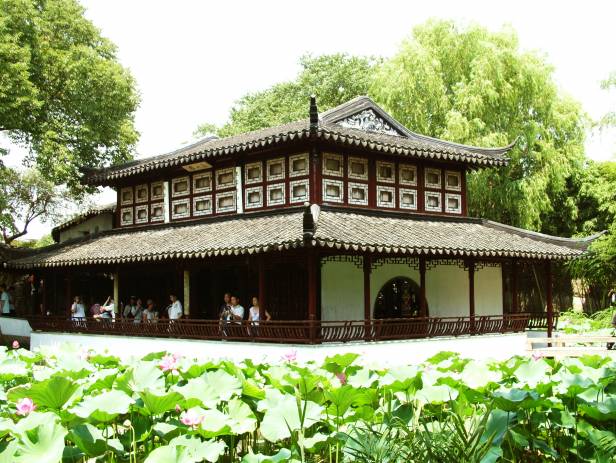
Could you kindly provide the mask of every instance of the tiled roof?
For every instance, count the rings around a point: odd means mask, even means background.
[[[60,232],[63,230],[82,223],[91,218],[104,213],[114,213],[116,210],[116,202],[108,204],[95,206],[82,213],[77,215],[53,228],[51,232],[52,237],[56,242],[59,241]]]
[[[317,139],[343,145],[370,149],[381,153],[428,159],[459,161],[478,166],[498,166],[507,164],[508,160],[506,155],[513,145],[500,148],[479,148],[436,139],[415,133],[402,126],[367,97],[359,97],[324,113],[320,116],[315,132],[311,135],[309,119],[302,120],[278,126],[250,132],[220,139],[216,137],[208,137],[191,145],[162,155],[136,160],[123,164],[100,169],[86,169],[85,182],[96,185],[110,183],[119,179],[164,168],[186,165],[219,157],[253,151],[291,141],[306,140],[312,136]],[[399,135],[394,135],[345,127],[340,123],[342,118],[369,108],[394,127]]]
[[[452,219],[440,217],[428,217],[414,218],[326,210],[322,210],[319,215],[316,229],[313,238],[317,244],[324,247],[373,252],[412,254],[435,254],[449,256],[472,256],[565,259],[581,256],[595,237],[584,239],[566,239],[532,232],[486,220],[466,218]]]
[[[399,214],[382,214],[326,208],[315,214],[315,231],[304,240],[304,213],[296,209],[268,215],[258,214],[179,225],[164,225],[142,229],[116,230],[91,237],[52,246],[9,262],[8,266],[13,268],[50,267],[75,265],[116,264],[177,259],[203,258],[208,256],[248,254],[313,245],[321,248],[392,254],[419,254],[441,256],[515,257],[549,259],[568,259],[581,256],[595,237],[584,239],[568,239],[539,234],[479,219],[414,216],[403,216]]]

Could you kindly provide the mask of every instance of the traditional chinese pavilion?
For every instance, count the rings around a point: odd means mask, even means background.
[[[113,187],[117,192],[117,203],[91,212],[54,230],[57,244],[5,263],[10,270],[33,273],[41,282],[41,308],[52,317],[31,318],[34,329],[210,339],[243,339],[316,343],[331,341],[376,340],[522,331],[533,323],[543,323],[550,331],[553,325],[552,263],[582,256],[592,239],[571,239],[545,235],[467,215],[467,173],[473,169],[498,168],[507,164],[510,147],[481,148],[430,138],[408,130],[367,97],[360,97],[320,114],[313,97],[309,107],[309,119],[221,139],[212,136],[170,153],[85,172],[83,180],[88,185]],[[117,301],[127,301],[132,294],[153,299],[165,307],[168,293],[178,294],[184,305],[185,319],[175,325],[101,321],[70,322],[68,312],[72,295],[82,295],[86,303],[101,302],[111,293]],[[246,308],[254,295],[274,318],[254,331],[239,323],[222,333],[218,320],[218,309],[224,292],[237,294]],[[528,276],[531,267],[544,297],[533,306],[521,300],[517,282]]]

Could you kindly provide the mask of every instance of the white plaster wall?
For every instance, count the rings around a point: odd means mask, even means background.
[[[324,262],[321,269],[321,318],[326,321],[345,320],[360,320],[364,319],[363,287],[363,269],[357,267],[353,262]]]
[[[429,315],[432,317],[444,317],[469,316],[469,286],[468,273],[454,264],[455,265],[440,265],[430,268],[426,271],[426,297],[429,309]]]
[[[231,342],[223,341],[206,341],[120,336],[33,332],[31,338],[32,349],[48,346],[53,350],[67,343],[101,352],[106,351],[121,358],[141,357],[152,352],[166,351],[197,359],[229,359],[236,362],[249,358],[256,362],[280,363],[284,354],[295,352],[299,363],[311,361],[322,362],[326,357],[347,352],[353,352],[361,355],[360,364],[380,368],[388,366],[419,363],[442,351],[458,352],[462,357],[480,360],[494,359],[504,360],[516,355],[526,355],[526,333],[503,334],[397,341],[364,342],[341,344],[306,345]]]
[[[80,224],[71,227],[60,232],[59,241],[61,243],[70,239],[79,238],[84,236],[84,232],[88,232],[90,234],[94,234],[96,231],[96,227],[98,227],[100,232],[113,229],[113,214],[109,212],[100,214],[89,219]]]
[[[4,316],[0,316],[0,334],[7,336],[25,337],[29,337],[32,331],[32,330],[28,321],[24,319]]]
[[[475,272],[475,311],[476,315],[503,315],[502,271],[500,266],[498,267],[485,267]]]

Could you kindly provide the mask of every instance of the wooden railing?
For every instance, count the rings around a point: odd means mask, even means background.
[[[536,330],[547,330],[548,324],[548,318],[546,313],[541,312],[535,313],[529,312],[529,313],[524,314],[528,316],[528,325],[527,329]],[[553,330],[557,329],[558,318],[558,314],[556,312],[553,316]]]
[[[257,325],[247,322],[222,322],[215,320],[184,319],[176,321],[162,320],[146,323],[135,323],[131,320],[92,319],[92,318],[73,320],[61,317],[32,317],[28,319],[33,330],[37,331],[172,338],[290,343],[304,343],[308,344],[338,342],[393,340],[515,332],[524,331],[528,326],[529,318],[527,314],[510,315],[463,317],[359,320],[353,321],[314,321],[306,320],[261,322]]]

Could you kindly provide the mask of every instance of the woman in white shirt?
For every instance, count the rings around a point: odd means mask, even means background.
[[[259,301],[257,297],[252,297],[252,305],[249,310],[249,315],[248,320],[257,326],[260,319],[260,308]],[[265,321],[271,320],[271,316],[266,309],[264,312],[265,317]]]
[[[73,304],[71,306],[71,315],[73,320],[77,320],[85,318],[85,309],[81,301],[79,296],[75,296]]]
[[[183,308],[181,303],[175,295],[170,295],[171,304],[168,308],[168,314],[170,320],[175,320],[180,319],[183,315]]]

